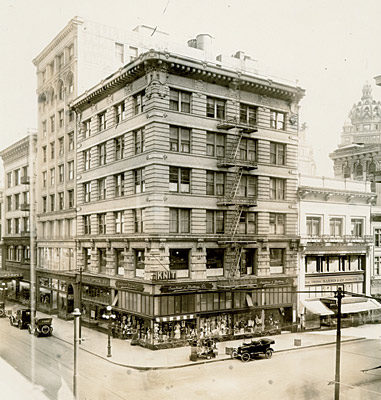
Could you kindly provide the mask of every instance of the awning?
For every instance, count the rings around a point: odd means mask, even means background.
[[[371,299],[367,299],[366,301],[362,301],[346,303],[343,303],[341,308],[341,312],[342,314],[355,313],[368,311],[375,310],[381,310],[381,304],[375,300]]]
[[[313,299],[315,300],[306,300],[302,301],[302,303],[308,311],[318,315],[324,315],[322,316],[328,315],[332,315],[335,313],[332,311],[319,300]]]

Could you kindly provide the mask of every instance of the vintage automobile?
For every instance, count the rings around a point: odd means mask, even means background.
[[[275,341],[267,338],[257,340],[253,340],[248,343],[244,343],[236,349],[232,349],[231,354],[231,358],[238,358],[245,362],[256,358],[262,356],[266,358],[271,358],[274,350],[270,346],[275,343]]]
[[[209,359],[217,357],[218,352],[215,340],[212,338],[206,338],[202,339],[188,341],[191,347],[191,351],[190,360],[192,361],[196,361],[199,359]]]
[[[4,302],[0,302],[0,318],[5,317],[6,317],[5,304]]]
[[[35,318],[34,323],[34,329],[33,331],[32,323],[28,324],[28,330],[31,335],[32,333],[36,336],[49,336],[51,335],[53,330],[52,323],[52,318]]]
[[[13,326],[17,326],[19,329],[23,329],[27,328],[31,321],[31,310],[29,309],[18,309],[17,311],[9,316],[9,320],[11,325]]]

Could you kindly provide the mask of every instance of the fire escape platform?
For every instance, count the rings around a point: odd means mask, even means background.
[[[217,161],[217,167],[221,168],[222,167],[239,167],[251,170],[257,169],[258,167],[257,161],[244,160],[227,158],[219,158]]]
[[[217,129],[225,130],[229,130],[235,128],[239,130],[243,133],[248,134],[258,131],[258,127],[255,125],[242,123],[234,121],[225,120],[217,123]]]
[[[217,206],[226,206],[237,205],[243,207],[253,207],[257,206],[257,198],[255,197],[241,197],[243,198],[236,197],[232,198],[224,197],[226,198],[218,199],[217,202]]]

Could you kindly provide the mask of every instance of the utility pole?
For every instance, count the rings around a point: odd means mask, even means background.
[[[77,382],[78,374],[78,363],[79,341],[79,319],[81,315],[80,309],[76,308],[72,314],[74,317],[74,359],[73,380],[73,393],[74,399],[78,400],[78,386]]]
[[[337,321],[336,344],[336,358],[335,381],[335,395],[334,399],[339,400],[340,396],[340,369],[341,347],[341,307],[342,299],[344,295],[342,288],[338,287],[337,291],[335,292],[335,296],[337,299]]]

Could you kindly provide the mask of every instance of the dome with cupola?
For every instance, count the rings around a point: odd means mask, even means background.
[[[363,88],[361,100],[354,104],[349,114],[349,118],[344,124],[341,136],[341,146],[345,146],[354,143],[362,143],[366,144],[375,143],[381,143],[381,101],[374,100],[372,96],[372,89],[370,84],[366,83]]]

